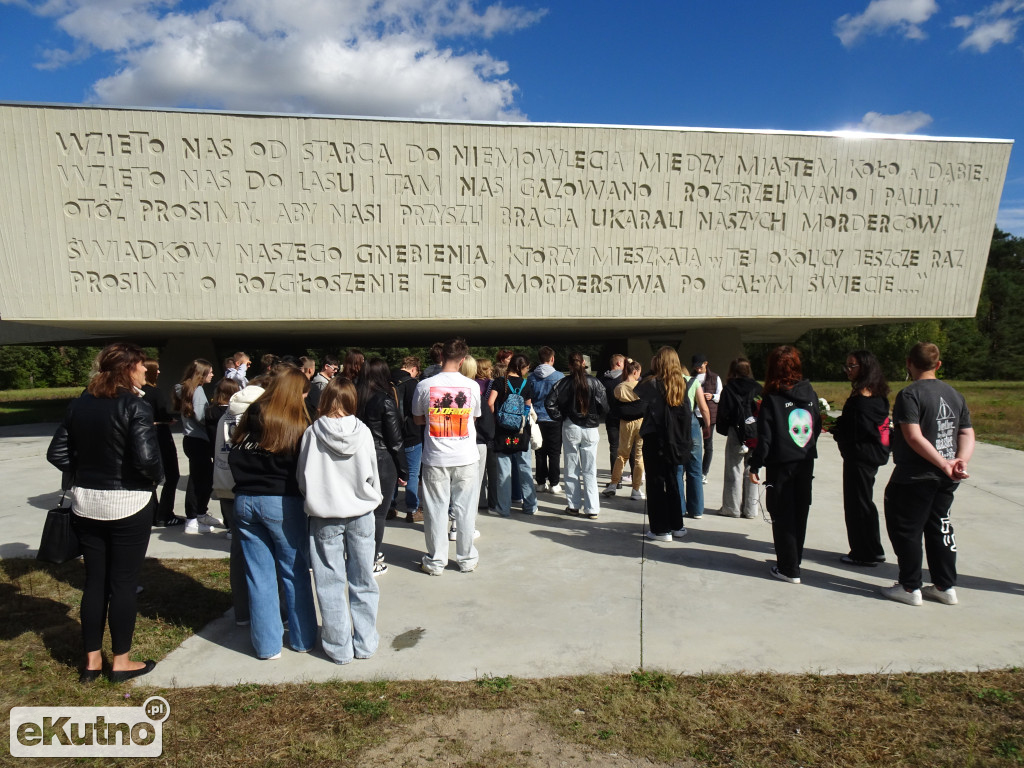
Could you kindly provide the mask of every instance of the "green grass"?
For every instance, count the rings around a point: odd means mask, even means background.
[[[1012,381],[959,382],[947,381],[965,396],[977,437],[980,441],[1024,451],[1024,382]],[[812,382],[816,392],[827,400],[832,408],[840,411],[850,391],[849,382]],[[910,382],[891,382],[890,404],[894,400],[896,393]]]
[[[1024,675],[1020,669],[965,673],[834,675],[721,674],[684,676],[639,669],[630,674],[531,679],[485,676],[470,682],[420,681],[321,682],[283,685],[246,684],[185,689],[131,688],[101,681],[88,687],[77,684],[80,636],[77,614],[83,577],[80,561],[54,567],[31,560],[2,560],[0,568],[0,702],[5,709],[18,705],[113,706],[161,694],[172,704],[172,720],[164,732],[164,753],[156,765],[224,766],[360,765],[362,755],[414,724],[448,722],[460,713],[501,713],[503,720],[528,719],[548,739],[586,751],[598,765],[643,764],[764,767],[787,766],[919,767],[1018,766],[1024,761]],[[160,659],[230,605],[225,563],[215,560],[147,560],[141,580],[148,586],[140,598],[134,651],[137,657]],[[508,754],[487,735],[482,746],[465,738],[429,739],[432,757],[416,763],[468,767],[482,765],[538,765],[527,750]],[[473,751],[488,750],[493,759],[478,761]],[[597,760],[613,754],[621,756],[613,764]],[[103,765],[135,763],[104,760]]]
[[[83,392],[81,387],[65,387],[63,388],[45,388],[22,390],[10,390],[0,391],[0,426],[10,426],[28,424],[54,422],[62,420],[69,401]]]

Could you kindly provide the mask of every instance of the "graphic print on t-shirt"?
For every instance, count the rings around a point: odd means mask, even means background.
[[[429,433],[431,438],[450,439],[464,439],[469,437],[469,421],[472,416],[472,394],[470,389],[462,387],[429,387]]]
[[[936,429],[935,448],[946,460],[953,460],[956,456],[956,445],[955,436],[957,428],[956,415],[953,410],[944,399],[940,397],[938,411],[936,419]]]

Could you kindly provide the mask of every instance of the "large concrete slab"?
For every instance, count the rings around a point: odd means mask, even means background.
[[[481,565],[468,576],[451,569],[437,579],[416,570],[423,547],[422,527],[397,520],[387,528],[385,547],[390,569],[381,579],[380,650],[375,658],[342,667],[317,654],[301,655],[285,650],[281,661],[261,662],[252,657],[246,629],[237,629],[229,611],[166,658],[146,683],[180,686],[333,679],[469,679],[488,674],[527,677],[627,671],[641,666],[685,673],[737,670],[844,672],[995,668],[1024,664],[1024,564],[1017,549],[1024,533],[1024,455],[981,443],[971,465],[972,476],[958,491],[953,511],[959,549],[960,605],[951,607],[928,603],[916,609],[883,599],[877,589],[895,580],[895,563],[860,571],[840,565],[837,557],[847,551],[841,503],[840,460],[832,440],[822,439],[805,554],[803,586],[788,585],[767,577],[773,557],[770,526],[762,520],[738,520],[709,515],[687,524],[692,534],[682,542],[652,543],[643,539],[643,504],[622,497],[602,504],[602,516],[594,522],[562,516],[563,500],[542,494],[538,516],[479,517]],[[43,457],[52,426],[0,429],[0,557],[31,556],[38,542],[44,510],[56,503],[59,478]],[[184,536],[179,529],[155,530],[149,554],[157,558],[226,556],[224,535]],[[721,456],[718,452],[706,490],[709,511],[717,510],[721,493]]]

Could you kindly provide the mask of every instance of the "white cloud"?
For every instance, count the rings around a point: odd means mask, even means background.
[[[864,115],[860,123],[847,127],[851,130],[864,131],[875,133],[900,134],[909,134],[917,131],[932,123],[933,118],[926,113],[918,111],[908,111],[897,114],[883,114],[872,111]]]
[[[871,0],[864,12],[857,15],[846,14],[835,22],[834,31],[844,46],[848,47],[854,45],[864,36],[871,34],[880,34],[894,28],[905,37],[911,39],[920,39],[927,37],[920,26],[939,10],[935,0]]]
[[[39,66],[53,68],[81,59],[83,50],[114,53],[120,69],[93,84],[93,102],[145,106],[190,106],[248,110],[419,117],[518,120],[525,118],[515,106],[516,85],[508,78],[508,64],[473,46],[475,41],[519,30],[537,22],[545,12],[493,4],[478,10],[476,0],[216,0],[196,10],[177,9],[177,0],[47,0],[33,4],[35,12],[56,18],[58,26],[76,42],[74,51],[47,51]]]
[[[996,223],[999,228],[1012,234],[1017,236],[1024,237],[1024,200],[1016,200],[1008,201],[1004,200],[997,213]]]
[[[952,27],[967,30],[967,34],[959,47],[963,49],[973,49],[980,53],[987,53],[994,45],[1012,43],[1015,39],[1018,28],[1024,20],[1024,0],[1001,0],[992,4],[975,14],[957,16],[952,23]]]

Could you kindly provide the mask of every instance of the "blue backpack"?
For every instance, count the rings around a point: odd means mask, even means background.
[[[524,378],[518,390],[514,389],[506,377],[505,383],[507,395],[496,415],[497,424],[504,430],[518,433],[522,432],[526,422],[526,404],[522,394],[527,382]]]

